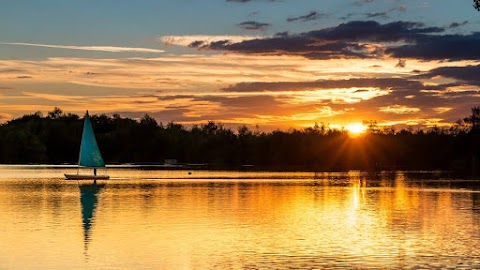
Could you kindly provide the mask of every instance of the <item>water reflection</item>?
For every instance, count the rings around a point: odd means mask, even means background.
[[[105,188],[105,184],[100,184],[95,183],[91,184],[79,184],[80,193],[80,197],[82,217],[84,236],[84,242],[85,254],[88,250],[88,244],[91,239],[91,228],[94,223],[94,217],[98,203],[99,193]]]
[[[480,268],[480,194],[474,186],[457,188],[458,181],[438,181],[437,176],[400,172],[364,173],[360,172],[336,173],[320,173],[307,179],[297,173],[290,180],[287,173],[278,179],[278,174],[263,174],[257,178],[234,173],[222,172],[226,176],[223,180],[216,171],[211,179],[164,179],[163,172],[149,172],[149,177],[109,181],[102,185],[79,185],[75,182],[45,178],[38,179],[12,178],[0,181],[0,216],[3,232],[0,242],[0,269],[258,269],[381,269]]]

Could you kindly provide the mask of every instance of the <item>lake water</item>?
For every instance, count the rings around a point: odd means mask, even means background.
[[[413,268],[417,269],[434,268],[468,269],[480,267],[480,184],[437,173],[415,173],[399,172],[369,173],[253,172],[144,170],[118,167],[109,169],[112,180],[100,181],[94,186],[91,181],[63,181],[63,173],[77,171],[70,167],[20,166],[0,166],[0,220],[2,224],[0,243],[0,269],[324,269],[379,268],[394,269]]]

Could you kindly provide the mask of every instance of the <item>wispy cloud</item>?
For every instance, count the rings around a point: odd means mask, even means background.
[[[375,12],[367,13],[365,14],[367,18],[374,18],[376,17],[389,18],[389,14],[393,12],[405,12],[406,10],[406,6],[402,6],[404,5],[398,7],[389,9],[389,10],[379,12]]]
[[[308,13],[308,14],[300,16],[295,17],[291,17],[287,18],[287,22],[291,22],[300,21],[304,22],[309,21],[317,20],[323,18],[329,17],[330,15],[331,14],[316,12],[318,11],[312,11]]]
[[[239,27],[246,30],[265,31],[270,25],[269,23],[265,23],[254,21],[246,21],[238,24]]]
[[[75,50],[94,51],[112,52],[117,53],[129,52],[142,53],[162,53],[166,51],[162,50],[146,48],[128,47],[106,46],[79,46],[63,45],[41,44],[31,43],[9,42],[0,42],[0,45],[28,46],[49,48],[60,49]]]
[[[434,108],[434,111],[440,114],[453,110],[452,109],[451,107],[436,107],[438,108]]]
[[[457,28],[468,24],[470,22],[467,20],[464,21],[459,23],[460,22],[454,22],[449,25],[448,28]]]
[[[23,91],[22,90],[21,94],[26,97],[32,97],[37,99],[41,99],[53,101],[67,101],[71,102],[73,101],[77,101],[84,98],[84,96],[76,95],[66,95],[52,94],[35,92]]]
[[[235,35],[176,35],[169,35],[167,36],[163,36],[158,39],[159,42],[165,45],[192,46],[190,45],[200,43],[204,44],[208,44],[216,42],[227,41],[227,43],[235,43],[262,38],[265,36],[257,36]]]
[[[391,105],[393,106],[389,106],[381,107],[380,110],[382,112],[398,114],[411,114],[419,112],[421,110],[418,108],[409,107],[402,105]]]
[[[415,117],[416,124],[427,125],[426,121],[417,120],[438,118],[442,107],[441,123],[453,122],[467,114],[470,107],[476,105],[478,99],[476,89],[478,67],[456,62],[431,62],[409,59],[408,68],[394,68],[399,59],[383,59],[372,62],[359,59],[311,60],[295,56],[228,54],[210,54],[206,55],[163,56],[156,58],[91,59],[85,58],[51,58],[39,60],[0,60],[0,86],[13,88],[1,92],[0,105],[2,112],[15,116],[39,110],[44,112],[58,106],[67,111],[81,112],[87,105],[97,112],[120,112],[124,115],[142,115],[147,112],[165,123],[174,120],[184,124],[201,123],[210,120],[221,121],[226,124],[249,123],[275,126],[281,128],[321,122],[341,123],[374,119],[381,123],[396,121],[400,123],[413,123],[411,119]],[[383,69],[369,68],[373,63],[381,65]],[[410,70],[419,70],[420,75],[412,74]],[[33,77],[29,79],[17,79],[27,75]],[[453,66],[462,64],[463,68]],[[447,111],[442,108],[453,108]]]
[[[223,88],[223,91],[230,92],[264,92],[287,91],[310,91],[328,89],[336,89],[343,88],[347,89],[360,88],[399,89],[397,90],[414,89],[423,89],[424,85],[417,81],[398,78],[353,78],[355,79],[337,80],[322,80],[307,82],[304,81],[300,82],[260,82],[240,83]]]

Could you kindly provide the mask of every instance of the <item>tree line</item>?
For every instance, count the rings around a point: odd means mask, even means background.
[[[279,170],[429,170],[437,169],[475,172],[480,160],[480,107],[473,107],[472,114],[447,128],[433,127],[427,130],[419,129],[403,129],[398,131],[391,127],[379,127],[375,121],[365,121],[368,128],[366,134],[357,138],[351,138],[345,130],[332,129],[322,124],[301,130],[295,129],[284,131],[263,132],[249,129],[246,125],[234,130],[212,121],[189,128],[174,122],[163,124],[146,114],[139,121],[118,115],[108,116],[104,114],[91,116],[99,147],[107,164],[133,163],[138,164],[162,164],[167,159],[174,159],[183,164],[204,164],[208,168],[249,168]],[[76,114],[64,113],[60,108],[56,108],[44,116],[39,112],[22,116],[0,125],[0,164],[77,164],[79,148],[84,120]]]

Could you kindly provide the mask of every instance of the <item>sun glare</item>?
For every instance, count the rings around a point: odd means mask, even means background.
[[[345,128],[349,133],[349,134],[353,136],[357,136],[365,132],[366,130],[366,126],[365,126],[360,123],[355,123],[347,125],[346,124]]]

